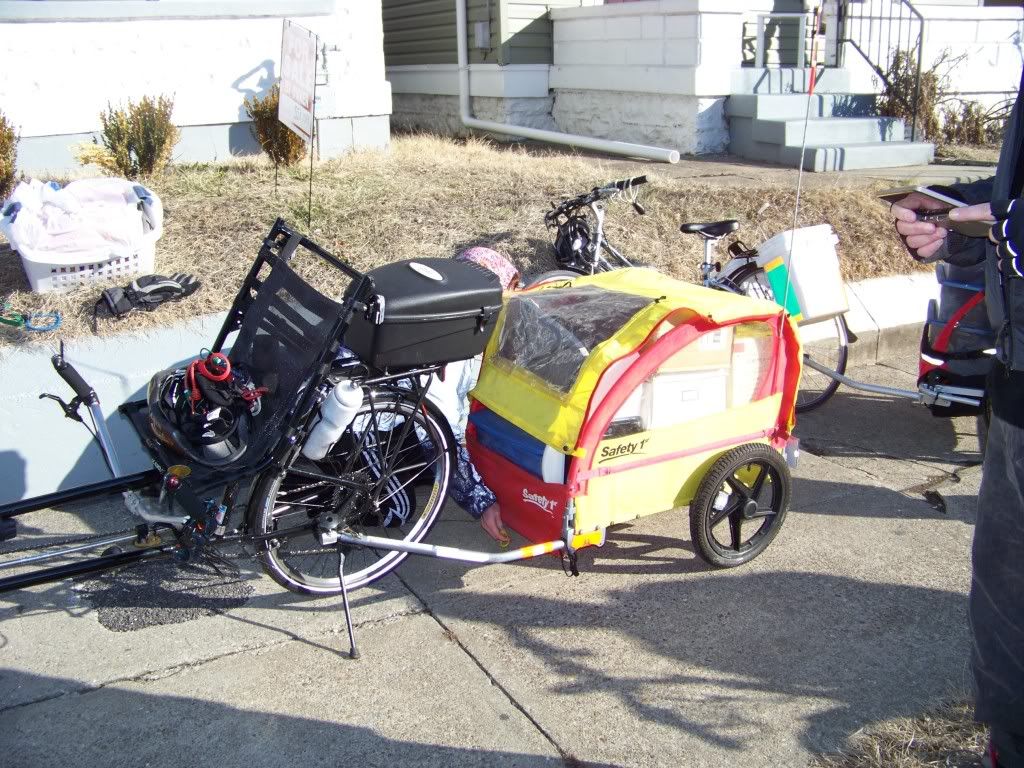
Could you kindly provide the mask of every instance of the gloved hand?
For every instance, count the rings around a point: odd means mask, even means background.
[[[1019,198],[1012,200],[1000,200],[952,210],[949,214],[949,218],[954,221],[994,221],[989,232],[989,239],[996,244],[1000,270],[1005,278],[1024,278],[1024,214],[1024,206]]]
[[[1000,258],[1000,270],[1005,277],[1020,278],[1024,277],[1024,261],[1021,256],[1024,245],[1024,206],[1020,199],[995,201],[991,203],[991,210],[996,222],[990,230],[990,239],[997,244],[997,252]]]

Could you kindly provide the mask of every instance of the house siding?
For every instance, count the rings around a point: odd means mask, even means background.
[[[596,4],[593,0],[467,0],[469,58],[470,64],[552,64],[552,27],[547,10],[558,7],[576,7]],[[386,66],[452,64],[457,62],[455,0],[383,0],[383,16]],[[490,51],[476,48],[474,23],[490,20]]]
[[[255,154],[261,150],[250,134],[245,99],[265,94],[280,75],[282,18],[262,16],[269,4],[257,1],[258,16],[154,18],[149,7],[141,18],[134,18],[135,0],[102,4],[81,2],[82,7],[104,6],[111,18],[76,21],[38,21],[40,9],[26,8],[49,3],[6,3],[26,7],[23,18],[0,24],[8,61],[18,62],[25,76],[0,79],[0,105],[19,133],[18,153],[19,169],[32,173],[42,170],[78,169],[73,146],[93,139],[100,127],[100,115],[111,102],[115,106],[149,95],[174,94],[174,121],[182,133],[174,158],[184,162],[207,162],[239,154]],[[320,64],[327,70],[317,89],[321,152],[325,158],[354,146],[386,146],[389,116],[392,110],[391,89],[385,77],[379,0],[332,0],[332,13],[293,17],[296,22],[319,36],[328,52]],[[241,7],[238,3],[219,0],[206,6],[184,1],[168,5],[179,10],[187,5],[208,12]],[[283,2],[280,8],[301,7],[303,3]]]
[[[600,4],[587,0],[502,0],[502,64],[552,64],[553,26],[547,11],[552,8],[576,7]]]
[[[389,66],[440,64],[453,64],[457,62],[456,17],[454,0],[382,0],[385,64]],[[500,42],[499,7],[503,0],[467,0],[468,41],[470,63],[499,63]],[[475,47],[474,23],[490,19],[490,52]]]

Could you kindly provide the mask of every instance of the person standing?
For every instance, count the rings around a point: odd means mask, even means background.
[[[976,693],[975,717],[991,728],[987,762],[995,768],[1024,768],[1024,199],[1024,116],[1020,93],[1007,124],[996,174],[991,178],[937,189],[969,205],[949,212],[949,227],[919,220],[918,213],[942,210],[947,206],[915,192],[891,205],[896,228],[914,259],[926,262],[944,260],[957,266],[984,265],[987,315],[996,334],[996,355],[985,386],[991,411],[972,551],[972,578],[968,605],[973,647],[971,657]],[[989,238],[971,238],[955,232],[957,222],[992,221]]]

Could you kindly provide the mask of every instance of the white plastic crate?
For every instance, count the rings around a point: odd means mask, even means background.
[[[34,181],[18,188],[3,208],[0,229],[20,256],[25,273],[32,290],[39,293],[72,289],[81,285],[121,279],[135,275],[153,273],[155,266],[155,244],[162,234],[162,205],[157,195],[143,186],[121,179],[89,179],[70,183],[64,190]],[[104,218],[104,211],[116,211],[116,216]],[[125,230],[111,234],[119,224]],[[88,231],[95,221],[97,231]]]
[[[847,312],[849,306],[841,276],[836,248],[838,240],[830,225],[824,224],[786,231],[771,238],[758,246],[757,265],[763,268],[777,258],[782,258],[786,264],[802,314],[802,323],[819,321]]]

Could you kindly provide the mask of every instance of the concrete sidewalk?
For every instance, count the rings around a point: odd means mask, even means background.
[[[844,390],[797,426],[805,451],[796,475],[789,516],[780,536],[758,560],[732,571],[711,570],[692,552],[685,511],[666,513],[615,528],[605,547],[582,552],[580,578],[566,578],[553,557],[514,566],[471,568],[428,560],[410,560],[394,576],[353,596],[362,659],[353,662],[338,654],[346,643],[338,600],[306,600],[281,591],[244,558],[236,575],[153,567],[73,586],[61,584],[0,597],[0,753],[9,768],[60,766],[217,766],[456,765],[803,766],[815,752],[840,748],[855,731],[883,719],[910,714],[966,689],[968,636],[965,609],[979,457],[972,419],[938,420],[918,405]],[[36,543],[47,541],[39,531],[117,530],[131,524],[115,505],[92,504],[23,518]],[[853,377],[910,389],[916,377],[916,353],[912,346],[885,364],[852,369]],[[487,548],[489,540],[459,510],[448,510],[429,540]]]

